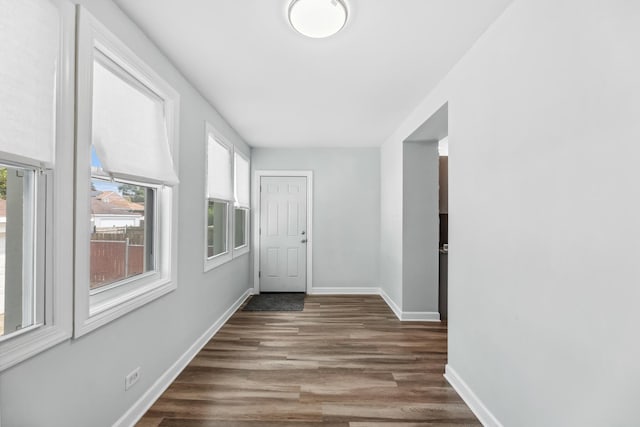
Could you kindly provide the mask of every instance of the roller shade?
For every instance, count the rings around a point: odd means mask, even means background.
[[[21,157],[47,167],[53,166],[55,147],[55,115],[57,66],[60,43],[60,18],[58,8],[47,0],[0,0],[0,151],[9,154]]]
[[[233,195],[231,165],[231,150],[217,141],[213,136],[209,135],[208,140],[208,163],[207,190],[208,198],[212,198],[232,201]]]
[[[235,160],[235,184],[236,206],[249,208],[250,204],[250,174],[249,163],[245,158],[234,152]]]
[[[164,101],[132,76],[108,59],[102,58],[97,51],[93,66],[93,101],[92,142],[105,172],[114,177],[137,180],[168,185],[177,185],[178,178],[175,172],[168,139],[164,111]]]

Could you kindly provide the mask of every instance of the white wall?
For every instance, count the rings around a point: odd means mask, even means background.
[[[109,0],[81,0],[88,9],[163,77],[179,91],[181,97],[179,186],[178,259],[178,289],[171,293],[79,339],[63,343],[0,374],[0,410],[2,426],[62,426],[66,427],[109,426],[119,419],[171,364],[177,360],[222,314],[249,286],[249,259],[246,255],[207,273],[203,273],[204,175],[205,141],[205,119],[215,125],[234,143],[248,155],[249,150],[239,137],[186,81],[161,53]],[[124,392],[124,376],[138,366],[142,368],[140,381],[130,391]],[[69,215],[73,215],[72,206],[69,206]],[[65,262],[73,262],[70,256]]]
[[[379,287],[378,269],[380,240],[380,152],[378,148],[334,149],[281,149],[253,148],[252,153],[252,170],[312,170],[314,186],[313,239],[313,288],[332,287]]]
[[[640,141],[640,3],[636,1],[516,0],[436,89],[424,101],[382,148],[382,204],[397,201],[401,172],[397,161],[402,141],[443,104],[449,102],[450,179],[449,326],[449,364],[491,412],[504,426],[636,426],[640,415],[637,399],[640,394],[640,340],[636,339],[640,317],[640,268],[640,230],[638,194]],[[393,212],[383,210],[381,242],[398,243],[388,232],[399,221]],[[383,259],[383,271],[398,271],[397,260]],[[385,161],[385,152],[395,160]]]
[[[409,141],[403,143],[403,232],[402,311],[416,313],[429,313],[431,318],[438,319],[439,305],[439,196],[438,191],[439,175],[437,141]]]
[[[402,273],[403,241],[402,237],[403,223],[403,186],[403,162],[402,139],[396,139],[383,145],[380,149],[381,160],[380,165],[381,198],[380,209],[381,214],[380,243],[380,286],[382,290],[401,310],[403,301],[402,296]]]

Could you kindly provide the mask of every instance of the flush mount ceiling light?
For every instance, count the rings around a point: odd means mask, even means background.
[[[331,36],[341,30],[344,26],[347,20],[347,8],[342,0],[293,0],[289,8],[289,20],[293,28],[300,33],[311,38],[323,38]]]

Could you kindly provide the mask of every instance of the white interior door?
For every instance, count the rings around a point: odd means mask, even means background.
[[[306,252],[307,230],[307,177],[262,177],[260,185],[260,262],[259,285],[261,292],[306,292]]]

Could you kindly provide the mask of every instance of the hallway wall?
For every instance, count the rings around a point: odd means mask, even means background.
[[[439,293],[438,284],[439,254],[438,250],[439,240],[438,215],[439,202],[438,187],[438,149],[436,141],[405,141],[403,145],[403,261],[402,288],[403,302],[402,311],[406,313],[418,313],[423,319],[427,317],[439,321]]]
[[[252,170],[312,170],[314,186],[313,239],[313,288],[378,288],[379,282],[380,212],[380,150],[376,148],[314,148],[304,149],[282,148],[252,148]]]
[[[401,173],[397,165],[402,141],[448,100],[449,104],[450,179],[449,326],[449,372],[466,387],[467,398],[476,398],[487,425],[524,426],[622,426],[635,424],[640,415],[635,399],[640,393],[640,341],[634,339],[640,319],[637,303],[640,299],[640,270],[638,266],[640,231],[638,194],[640,145],[640,56],[640,3],[628,1],[516,0],[451,72],[383,146],[382,205],[397,204]],[[397,219],[393,212],[382,210],[383,247]],[[382,271],[396,271],[402,267],[384,258]]]
[[[380,288],[397,306],[402,312],[403,298],[402,286],[403,274],[402,266],[403,256],[403,156],[402,144],[404,137],[396,139],[381,146],[380,151],[381,160],[380,165],[381,196],[380,209],[381,215],[380,242]]]

